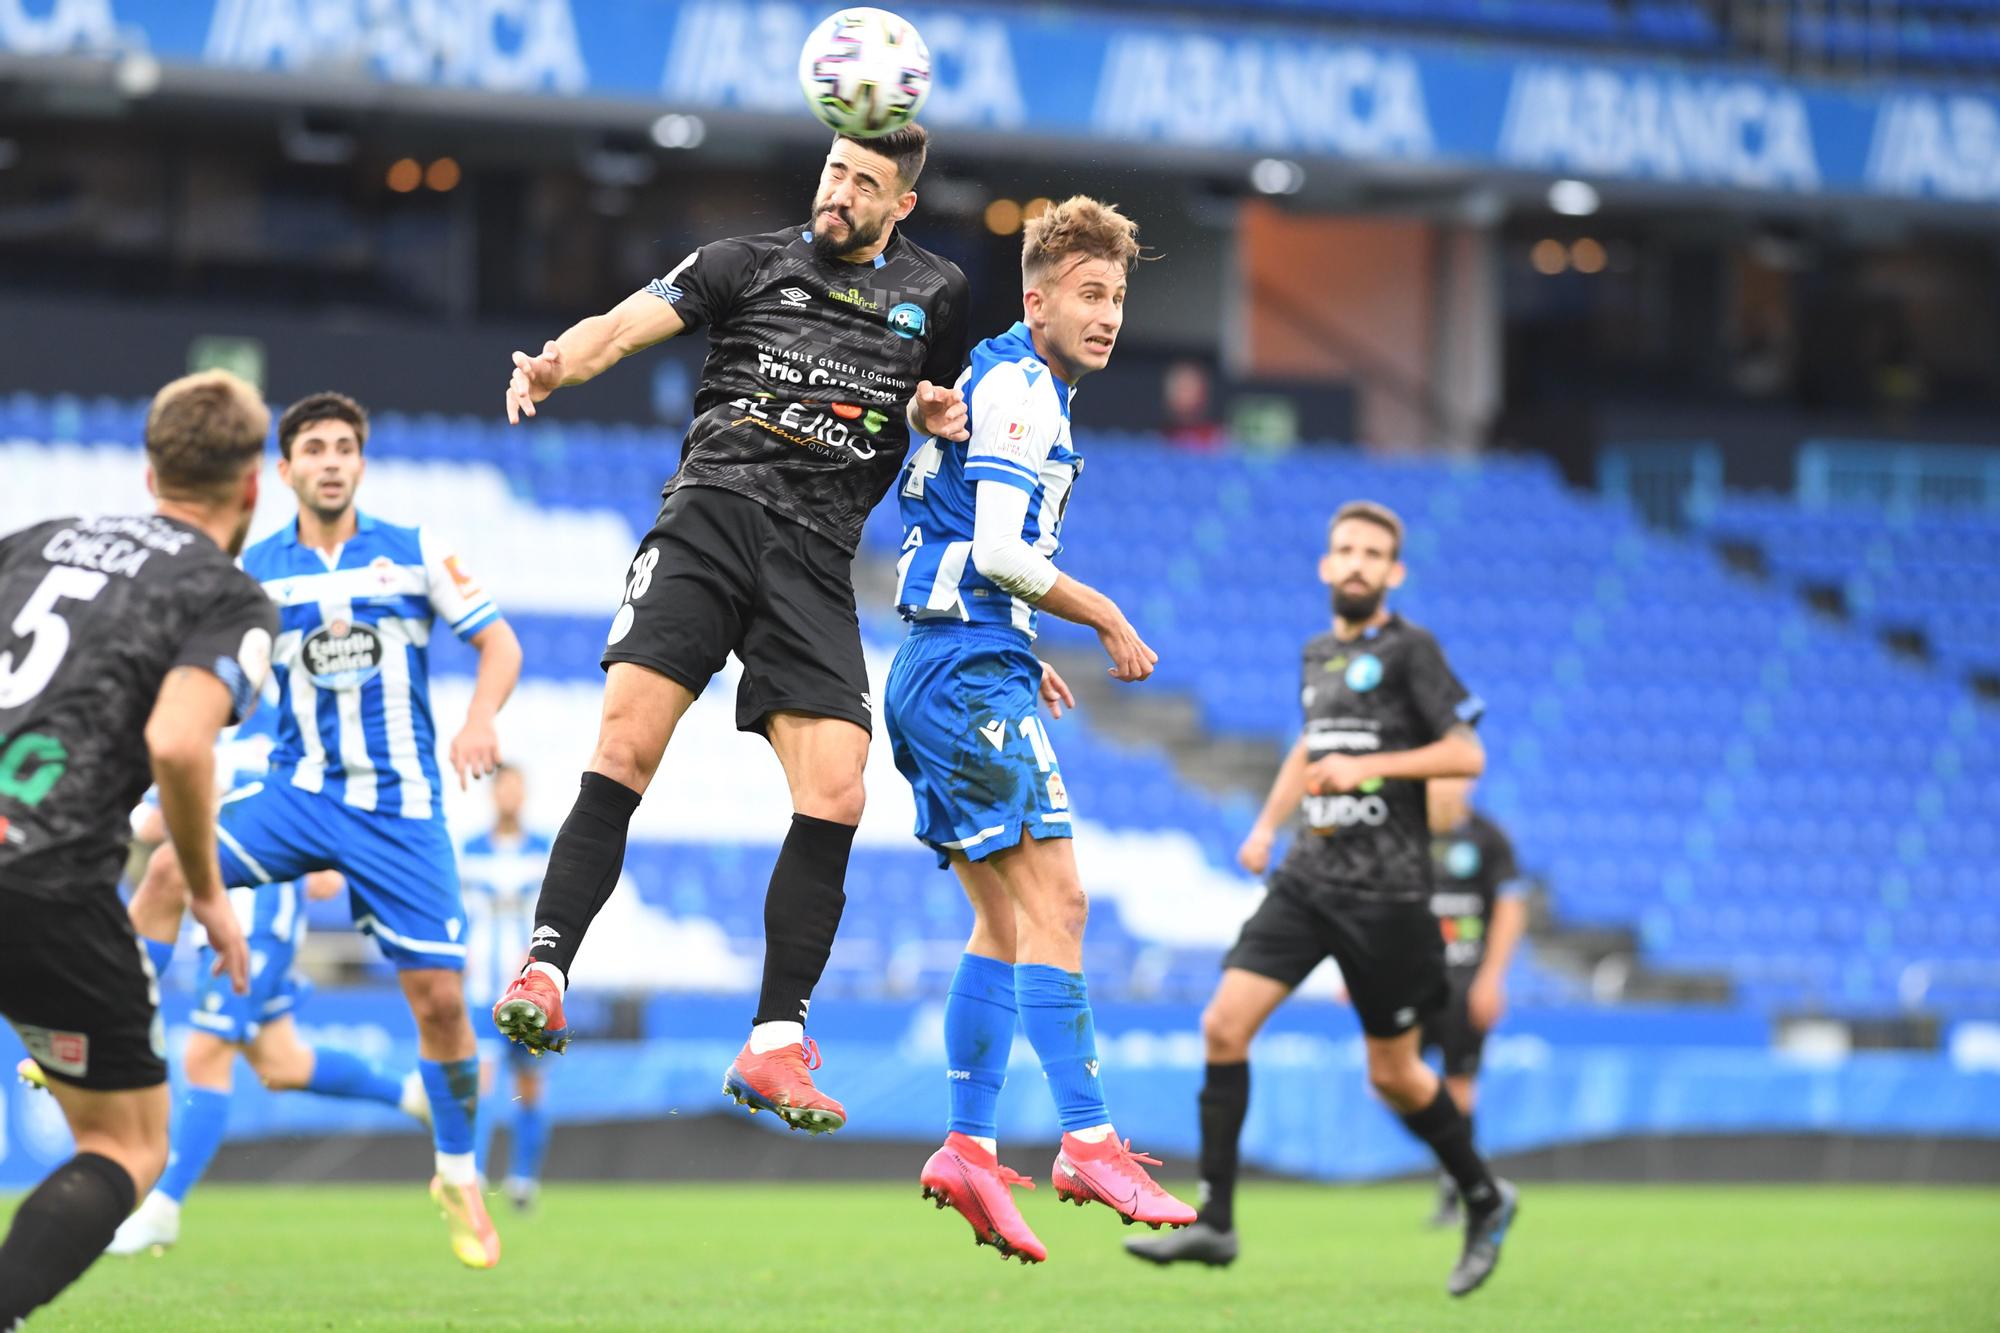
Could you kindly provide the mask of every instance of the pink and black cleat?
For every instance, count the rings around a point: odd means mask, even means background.
[[[1035,1189],[1034,1181],[1001,1165],[993,1154],[967,1135],[953,1132],[927,1162],[920,1177],[923,1198],[934,1201],[937,1208],[952,1207],[971,1224],[978,1245],[993,1245],[1003,1258],[1017,1258],[1024,1264],[1043,1262],[1047,1257],[1046,1249],[1025,1222],[1011,1196],[1012,1186]]]
[[[1187,1226],[1195,1220],[1197,1211],[1164,1191],[1143,1168],[1162,1164],[1156,1159],[1131,1151],[1129,1141],[1110,1136],[1096,1143],[1087,1143],[1065,1132],[1051,1175],[1057,1198],[1081,1206],[1093,1201],[1110,1206],[1128,1224],[1141,1221],[1155,1228]]]

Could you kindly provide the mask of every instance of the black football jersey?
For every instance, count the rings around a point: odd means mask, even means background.
[[[1361,754],[1415,749],[1439,740],[1454,724],[1476,724],[1484,706],[1457,680],[1432,634],[1394,615],[1352,641],[1342,641],[1330,630],[1311,639],[1303,650],[1301,697],[1306,719],[1305,738],[1311,760],[1333,753]],[[1280,870],[1310,884],[1382,899],[1421,900],[1431,892],[1431,870],[1425,782],[1375,779],[1357,791],[1304,799],[1302,811],[1306,828],[1294,842]]]
[[[114,891],[130,836],[129,815],[153,780],[144,730],[167,672],[184,665],[215,674],[230,688],[239,718],[253,706],[268,666],[277,615],[268,597],[207,535],[172,518],[147,515],[57,519],[0,538],[0,889],[50,899]]]
[[[1433,886],[1430,902],[1445,942],[1447,968],[1457,975],[1474,972],[1483,960],[1495,902],[1520,877],[1511,843],[1497,824],[1475,811],[1463,825],[1434,835],[1431,843]]]
[[[665,489],[697,484],[733,490],[853,551],[867,516],[896,478],[910,442],[904,408],[921,379],[948,386],[955,381],[967,351],[968,285],[958,267],[922,249],[897,229],[878,259],[860,265],[819,259],[804,228],[711,242],[646,289],[672,303],[689,330],[709,328],[710,344],[678,470]]]

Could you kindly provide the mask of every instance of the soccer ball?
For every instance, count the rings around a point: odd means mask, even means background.
[[[898,130],[913,120],[929,94],[932,76],[931,58],[924,41],[912,23],[893,13],[870,6],[843,9],[822,22],[806,40],[799,59],[799,79],[814,116],[838,134],[871,139]]]

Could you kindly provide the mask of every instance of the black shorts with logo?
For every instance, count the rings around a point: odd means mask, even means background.
[[[1474,1077],[1479,1072],[1486,1033],[1474,1027],[1469,1017],[1468,998],[1472,977],[1454,975],[1449,978],[1449,993],[1446,1004],[1423,1021],[1423,1049],[1437,1049],[1441,1056],[1444,1073],[1448,1076]]]
[[[81,892],[72,900],[56,900],[0,889],[0,909],[11,937],[20,943],[0,972],[0,1009],[48,1077],[91,1090],[112,1091],[154,1087],[166,1081],[163,1026],[158,1015],[158,990],[149,963],[116,893],[109,888]]]
[[[736,709],[738,729],[763,733],[767,716],[777,710],[844,719],[872,732],[872,706],[851,579],[851,554],[835,542],[734,492],[708,486],[680,486],[669,495],[627,574],[624,602],[614,619],[602,663],[631,662],[661,673],[699,695],[733,650],[744,665]]]
[[[1294,988],[1327,956],[1335,959],[1365,1032],[1375,1038],[1391,1038],[1415,1027],[1447,999],[1444,943],[1428,901],[1375,900],[1321,886],[1308,886],[1282,872],[1274,876],[1265,898],[1246,923],[1223,964],[1265,976]]]

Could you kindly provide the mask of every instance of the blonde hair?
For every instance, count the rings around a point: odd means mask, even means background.
[[[270,412],[259,394],[249,383],[224,370],[209,370],[182,377],[163,387],[153,399],[145,425],[145,447],[161,496],[175,498],[208,498],[226,490],[260,459],[270,424]]]
[[[1022,264],[1024,286],[1033,287],[1067,258],[1106,259],[1128,271],[1140,256],[1136,222],[1122,215],[1116,207],[1083,195],[1076,195],[1051,206],[1025,225]]]

